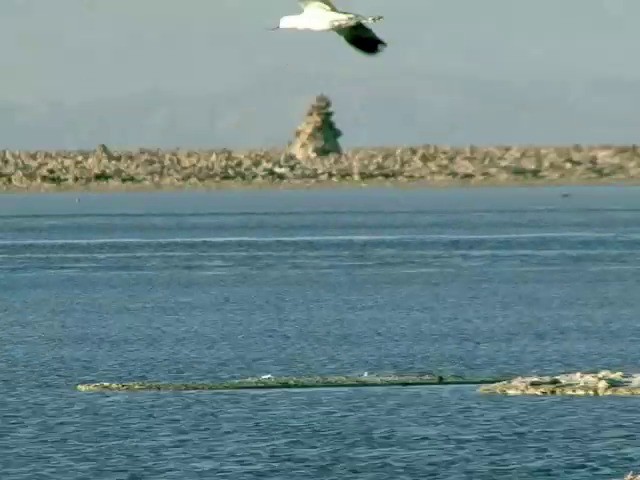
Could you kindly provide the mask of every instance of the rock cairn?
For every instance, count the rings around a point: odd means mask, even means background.
[[[606,369],[596,373],[585,373],[581,372],[549,376],[517,377],[511,380],[482,386],[478,390],[483,393],[489,393],[513,395],[559,395],[602,396],[617,395],[621,396],[640,395],[640,374],[626,374],[622,372],[613,372]]]
[[[342,155],[342,149],[339,143],[339,139],[343,133],[337,128],[333,119],[333,113],[331,109],[332,104],[329,98],[325,95],[318,95],[313,103],[308,110],[304,120],[300,127],[296,128],[294,141],[289,145],[288,152],[296,158],[301,161],[334,154]]]

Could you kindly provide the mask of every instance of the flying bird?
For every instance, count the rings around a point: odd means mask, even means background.
[[[288,29],[319,31],[334,31],[344,39],[352,47],[367,55],[377,55],[388,45],[365,24],[372,24],[380,21],[384,17],[378,16],[366,17],[358,14],[340,11],[335,7],[331,0],[297,0],[303,10],[301,14],[283,16],[280,20],[279,25],[271,30]]]

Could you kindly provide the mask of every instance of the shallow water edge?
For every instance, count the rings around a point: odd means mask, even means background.
[[[21,188],[4,185],[0,189],[0,195],[51,193],[142,193],[165,192],[169,193],[190,192],[244,191],[324,190],[379,189],[402,190],[415,190],[424,189],[439,190],[464,188],[479,189],[534,187],[613,187],[617,186],[632,187],[640,187],[640,178],[616,179],[605,179],[591,179],[571,180],[567,179],[549,180],[527,180],[493,181],[487,180],[480,182],[448,180],[434,181],[423,180],[417,181],[409,181],[401,179],[360,181],[348,180],[319,181],[254,182],[230,181],[207,182],[196,185],[172,185],[105,183],[57,185],[49,184],[36,184]]]

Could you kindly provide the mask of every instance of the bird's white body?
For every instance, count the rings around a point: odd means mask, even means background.
[[[334,31],[343,37],[350,45],[367,54],[376,54],[386,47],[386,43],[377,37],[365,24],[370,23],[375,23],[383,19],[383,16],[366,17],[356,14],[337,10],[330,0],[298,0],[304,10],[300,14],[283,16],[275,29],[291,29],[317,31]]]
[[[309,9],[298,15],[289,15],[281,18],[279,28],[283,28],[303,30],[322,31],[328,31],[333,30],[337,27],[344,26],[354,23],[352,19],[352,15],[328,10],[313,9]]]

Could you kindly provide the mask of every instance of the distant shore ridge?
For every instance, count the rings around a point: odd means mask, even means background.
[[[8,191],[72,189],[88,189],[101,186],[109,189],[128,188],[211,187],[227,183],[245,185],[337,183],[352,182],[366,183],[379,182],[406,183],[418,182],[426,185],[471,184],[499,184],[609,183],[613,181],[640,183],[640,150],[637,145],[555,146],[517,146],[455,147],[432,145],[367,148],[355,148],[337,153],[296,155],[285,149],[234,151],[227,149],[142,149],[123,151],[112,151],[104,144],[93,150],[27,151],[0,150],[0,189]]]
[[[340,184],[413,183],[435,186],[447,186],[453,184],[501,185],[524,184],[640,182],[640,152],[637,146],[522,146],[454,147],[435,145],[343,149],[339,142],[343,134],[335,124],[331,101],[327,95],[321,94],[315,97],[290,143],[283,149],[235,151],[225,149],[203,150],[175,149],[171,150],[147,149],[116,152],[101,143],[95,150],[59,151],[18,151],[0,150],[0,190],[10,191],[107,189],[111,190],[221,187],[225,185],[250,186],[280,186]]]

